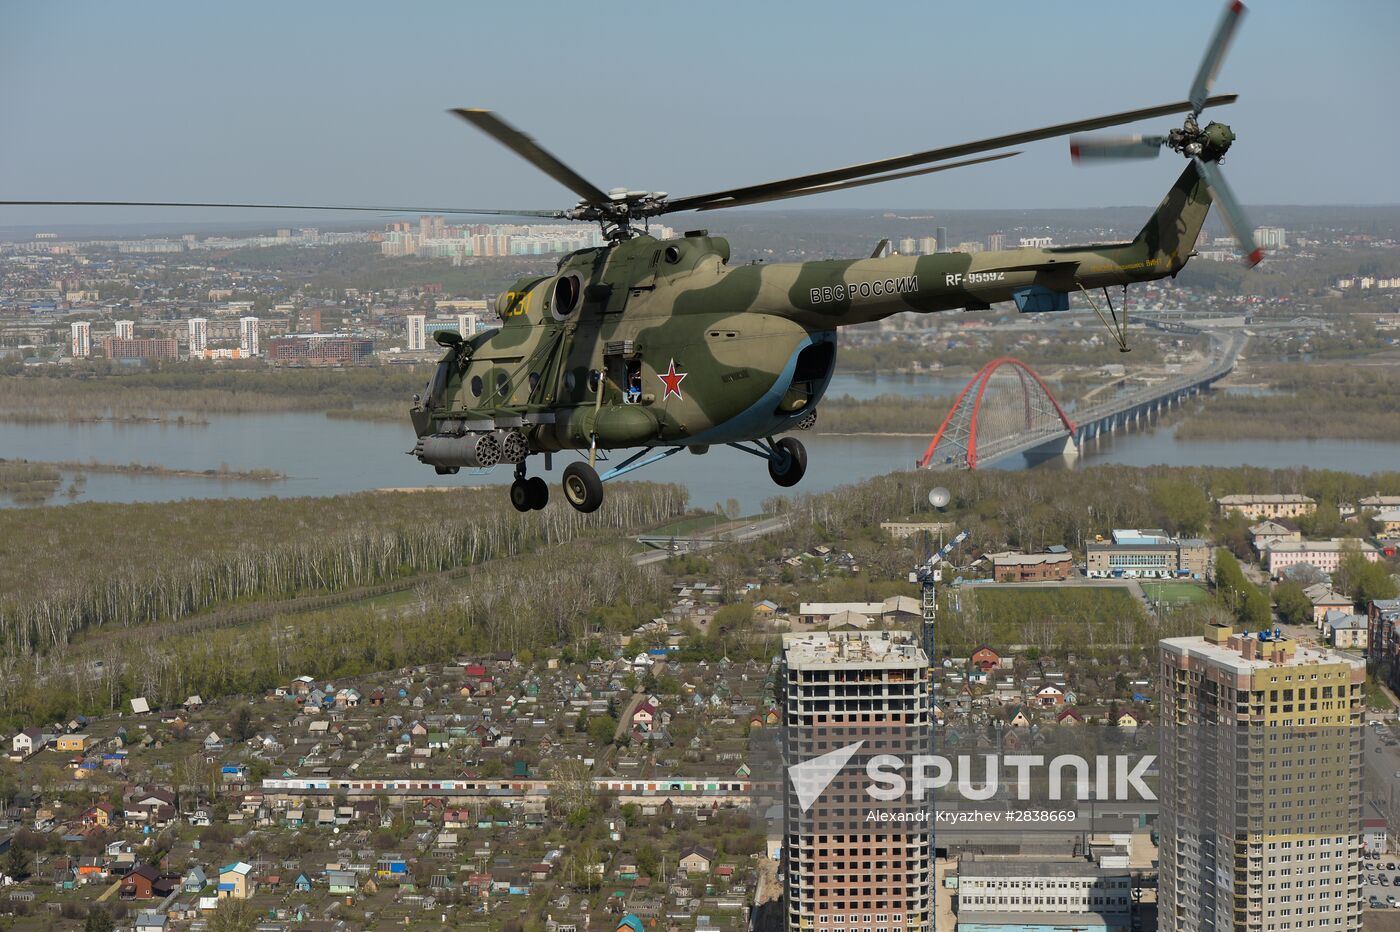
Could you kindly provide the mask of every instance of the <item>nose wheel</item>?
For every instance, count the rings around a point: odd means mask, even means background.
[[[512,506],[519,512],[525,512],[533,510],[541,510],[547,505],[549,498],[549,489],[547,483],[540,477],[525,477],[524,464],[517,466],[515,479],[511,485],[509,494]]]
[[[794,438],[789,437],[778,440],[773,446],[772,453],[768,461],[768,470],[773,482],[782,487],[792,487],[799,483],[805,474],[807,459],[805,448],[801,442]]]
[[[807,461],[807,456],[804,445],[796,438],[785,437],[779,440],[768,438],[766,444],[759,442],[729,442],[728,446],[761,458],[767,462],[769,474],[774,483],[785,488],[797,485],[804,478]]]

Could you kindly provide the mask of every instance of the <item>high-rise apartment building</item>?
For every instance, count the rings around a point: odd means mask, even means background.
[[[71,355],[76,358],[88,358],[91,354],[91,323],[86,321],[78,321],[70,324],[71,338]]]
[[[440,239],[445,236],[446,230],[445,218],[440,215],[422,215],[419,219],[419,240]]]
[[[123,340],[129,340],[134,339],[134,322],[130,320],[118,320],[114,322],[115,326],[115,338]]]
[[[465,338],[469,339],[477,333],[478,318],[475,313],[463,313],[456,315],[457,327],[459,333]]]
[[[1159,930],[1166,932],[1275,932],[1361,929],[1360,878],[1361,715],[1365,667],[1360,660],[1325,649],[1305,647],[1275,631],[1238,634],[1214,625],[1206,637],[1166,638],[1159,643],[1162,690]]]
[[[899,254],[908,256],[917,255],[917,243],[914,237],[904,237],[899,240],[898,247]]]
[[[188,322],[188,354],[191,359],[203,357],[208,346],[208,323],[206,318],[190,318]]]
[[[940,226],[935,229],[935,237],[939,248],[946,250],[947,246],[950,242],[948,231],[946,227]]]
[[[256,356],[260,355],[259,338],[259,318],[250,316],[240,317],[239,323],[240,351],[243,356]]]
[[[1264,226],[1254,229],[1253,234],[1258,246],[1270,250],[1282,249],[1286,247],[1287,239],[1286,229],[1279,227]]]
[[[931,255],[937,253],[939,246],[939,242],[936,237],[930,236],[926,236],[918,239],[918,252],[923,255]]]
[[[786,928],[795,932],[866,932],[932,929],[933,863],[931,822],[918,827],[826,818],[820,807],[803,809],[791,784],[784,794],[784,856],[786,860]],[[785,635],[781,680],[784,699],[783,741],[786,761],[805,760],[845,741],[842,735],[852,732],[926,736],[931,726],[931,701],[927,686],[928,658],[913,636],[903,632],[835,632]],[[832,806],[836,814],[850,813],[838,788]]]
[[[990,251],[998,251],[1006,248],[1006,235],[1002,233],[994,233],[987,236],[987,249]]]
[[[125,339],[114,337],[108,337],[103,340],[103,347],[107,358],[115,361],[152,359],[178,361],[179,351],[178,340],[171,338],[161,338]]]
[[[421,314],[415,314],[406,316],[407,332],[407,349],[411,351],[420,351],[426,349],[426,316]]]
[[[339,334],[302,334],[270,338],[267,360],[276,366],[340,366],[364,363],[373,357],[373,343],[369,339]]]

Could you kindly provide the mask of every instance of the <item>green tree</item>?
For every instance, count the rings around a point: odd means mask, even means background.
[[[230,730],[234,739],[240,742],[246,741],[255,736],[257,731],[250,707],[241,704],[230,723]]]
[[[1337,576],[1337,580],[1343,592],[1352,597],[1355,602],[1363,605],[1378,599],[1389,599],[1397,597],[1397,586],[1390,573],[1389,567],[1382,561],[1368,561],[1360,551],[1354,551],[1343,556]]]
[[[18,793],[19,787],[13,774],[4,770],[0,775],[0,809],[8,809]]]
[[[28,851],[19,844],[12,842],[6,858],[6,872],[13,878],[22,880],[29,876],[32,860]]]
[[[1172,477],[1152,481],[1149,486],[1150,495],[1153,506],[1161,515],[1170,529],[1181,534],[1196,534],[1204,530],[1211,516],[1211,507],[1209,499],[1201,486],[1184,477]]]
[[[221,901],[218,907],[210,916],[207,927],[208,932],[254,932],[260,915],[248,900],[229,897]]]
[[[116,923],[113,918],[102,906],[94,906],[87,913],[83,927],[84,932],[113,932]]]
[[[1273,593],[1275,605],[1279,616],[1285,623],[1295,625],[1306,625],[1312,621],[1312,605],[1297,582],[1289,580],[1281,583],[1275,587]]]
[[[1250,630],[1259,630],[1269,626],[1272,617],[1270,603],[1267,597],[1245,577],[1238,561],[1228,550],[1219,549],[1216,558],[1216,579],[1217,591],[1230,607],[1237,621]]]
[[[612,742],[618,722],[610,716],[591,716],[588,721],[587,730],[590,742],[594,747],[600,750]]]
[[[735,633],[749,628],[752,618],[752,606],[744,603],[734,603],[720,608],[716,613],[711,624],[714,629],[723,633]]]
[[[650,844],[645,844],[636,851],[636,861],[639,872],[643,875],[650,877],[657,877],[659,873],[660,861],[660,855],[656,847]]]
[[[1342,535],[1346,531],[1338,509],[1331,501],[1323,500],[1318,502],[1313,511],[1298,518],[1298,525],[1306,537],[1328,538]]]
[[[1239,511],[1233,510],[1218,520],[1215,531],[1215,538],[1240,560],[1252,560],[1254,556],[1252,541],[1249,531],[1250,523]]]

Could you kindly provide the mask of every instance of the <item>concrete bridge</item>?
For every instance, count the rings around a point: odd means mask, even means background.
[[[1212,353],[1206,364],[1190,372],[1173,376],[1072,412],[1062,407],[1035,371],[1015,358],[1003,357],[986,364],[968,383],[943,421],[918,466],[930,469],[978,469],[1019,453],[1032,462],[1063,456],[1075,457],[1084,444],[1107,434],[1133,429],[1206,390],[1232,371],[1246,340],[1244,333],[1211,333]],[[1202,332],[1180,322],[1164,322],[1157,328],[1178,332]]]

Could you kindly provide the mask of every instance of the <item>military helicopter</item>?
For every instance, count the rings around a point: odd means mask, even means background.
[[[527,464],[540,454],[548,471],[557,452],[581,454],[562,470],[562,492],[572,508],[589,513],[602,505],[604,483],[679,453],[702,454],[721,443],[762,458],[774,483],[788,488],[802,480],[808,459],[802,442],[784,433],[811,429],[835,366],[838,328],[910,311],[980,310],[1009,300],[1026,313],[1065,311],[1074,292],[1085,296],[1126,351],[1126,314],[1120,318],[1107,289],[1176,275],[1188,260],[1212,202],[1219,205],[1248,265],[1263,257],[1218,167],[1236,137],[1224,123],[1197,124],[1204,108],[1234,103],[1236,96],[1209,94],[1245,7],[1236,0],[1226,7],[1185,101],[1076,121],[801,176],[692,196],[597,187],[496,114],[476,108],[451,111],[578,195],[576,206],[560,211],[131,202],[4,201],[0,204],[80,204],[404,211],[565,219],[599,224],[607,245],[566,254],[552,275],[520,279],[495,300],[501,325],[468,338],[451,330],[434,334],[446,351],[423,395],[415,395],[410,415],[418,440],[411,453],[440,474],[510,465],[515,471],[509,499],[520,512],[546,507],[550,488]],[[1175,114],[1187,113],[1183,125],[1163,136],[1077,137],[1069,143],[1075,160],[1150,157],[1171,148],[1189,163],[1136,238],[1126,243],[912,256],[884,255],[884,242],[867,258],[730,267],[727,240],[699,229],[662,241],[645,231],[650,218],[683,211],[708,211],[826,193],[1009,158],[1014,145]],[[616,454],[620,461],[600,473],[597,464]],[[1105,309],[1094,302],[1093,290],[1102,290]]]

